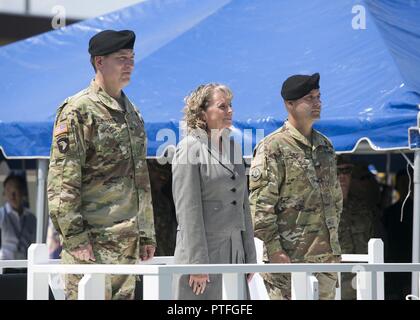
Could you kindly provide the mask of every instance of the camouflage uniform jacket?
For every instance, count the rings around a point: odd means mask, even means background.
[[[292,262],[316,262],[335,255],[340,255],[341,251],[338,239],[338,227],[342,206],[342,192],[337,178],[335,153],[332,145],[327,138],[315,130],[312,131],[312,144],[297,130],[287,121],[283,126],[261,141],[256,147],[250,173],[250,199],[255,228],[255,235],[264,241],[266,252],[269,256],[278,251],[283,251],[290,257]]]
[[[118,232],[121,222],[137,223],[138,236],[140,240],[140,245],[155,244],[155,236],[149,176],[146,160],[146,138],[143,119],[124,94],[126,110],[123,110],[116,100],[111,97],[93,81],[88,88],[69,98],[58,108],[54,129],[50,160],[48,180],[48,195],[50,216],[55,227],[63,239],[63,248],[71,250],[89,242],[90,232],[108,229]]]
[[[341,217],[339,229],[339,239],[342,253],[349,254],[368,254],[368,241],[374,237],[373,230],[373,225],[376,209],[375,205],[361,199],[350,194],[348,200],[344,202],[343,211]]]

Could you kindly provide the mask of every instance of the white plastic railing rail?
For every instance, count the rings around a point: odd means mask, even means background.
[[[10,268],[26,268],[27,266],[27,260],[0,260],[0,274],[4,273],[3,272],[3,269]]]
[[[142,274],[144,279],[143,287],[144,291],[143,299],[172,299],[172,274],[197,274],[202,273],[223,274],[223,299],[244,299],[244,289],[243,274],[253,272],[292,273],[292,299],[318,299],[317,282],[311,273],[318,272],[352,272],[357,271],[358,279],[358,298],[365,299],[374,299],[383,298],[377,293],[381,286],[378,277],[384,272],[420,272],[420,263],[412,264],[387,264],[375,262],[373,256],[368,259],[370,263],[312,264],[239,264],[193,265],[166,265],[162,263],[171,263],[171,258],[157,258],[147,264],[127,265],[97,265],[93,264],[71,265],[49,264],[47,248],[45,244],[32,244],[28,252],[28,280],[27,299],[32,300],[38,300],[48,299],[48,275],[52,273],[60,273],[85,274],[84,278],[79,284],[79,299],[105,299],[104,284],[105,274]],[[383,247],[382,241],[378,239],[372,239],[369,244],[369,248]]]
[[[48,278],[49,278],[49,285],[56,300],[64,300],[64,285],[61,278],[59,274],[50,274]],[[28,264],[28,260],[0,260],[0,276],[3,274],[3,270],[10,268],[14,269],[19,268],[27,268]],[[49,259],[48,264],[59,264],[61,260],[57,259]]]

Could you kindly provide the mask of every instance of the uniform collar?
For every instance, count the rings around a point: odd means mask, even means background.
[[[321,139],[321,135],[314,129],[312,129],[312,143],[303,135],[292,125],[291,125],[289,121],[286,121],[285,124],[286,129],[290,132],[291,136],[296,140],[313,149],[313,150],[322,145],[322,146],[326,145],[325,140]]]
[[[319,147],[320,146],[329,146],[326,139],[317,131],[313,129],[312,136],[313,148],[315,149]]]
[[[100,102],[109,108],[119,112],[124,112],[117,100],[112,97],[102,88],[96,83],[94,79],[93,79],[90,84],[89,89],[92,99],[97,102]],[[126,104],[127,108],[130,103],[127,98],[125,94],[124,93],[124,97]]]
[[[293,138],[298,141],[302,143],[307,146],[312,148],[312,143],[303,135],[292,125],[291,125],[289,121],[287,121],[286,120],[285,125],[286,130],[288,130]],[[312,136],[314,135],[312,129]]]

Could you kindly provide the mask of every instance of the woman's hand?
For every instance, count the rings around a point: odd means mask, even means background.
[[[189,282],[189,286],[192,287],[193,292],[197,295],[202,294],[204,293],[206,286],[207,282],[210,282],[208,274],[196,274],[194,275],[190,275]]]

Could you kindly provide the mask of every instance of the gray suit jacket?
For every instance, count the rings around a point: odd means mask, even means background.
[[[178,145],[172,166],[173,182],[173,195],[175,204],[178,226],[175,254],[175,264],[256,263],[256,255],[252,222],[248,200],[247,182],[245,168],[239,146],[229,139],[224,139],[224,151],[221,157],[215,147],[211,145],[207,136],[203,131],[199,130],[197,134],[191,134],[184,138]],[[194,295],[188,284],[189,275],[174,277],[174,299],[222,299],[222,284],[220,275],[210,275],[210,281],[204,294],[198,296]]]

